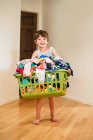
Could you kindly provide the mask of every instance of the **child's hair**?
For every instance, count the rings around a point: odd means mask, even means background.
[[[47,38],[48,41],[49,38],[48,33],[46,31],[42,30],[39,30],[35,32],[34,36],[34,40],[38,40],[36,39],[41,35],[43,37]]]

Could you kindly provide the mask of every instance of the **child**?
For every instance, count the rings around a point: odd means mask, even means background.
[[[48,39],[48,34],[47,32],[43,30],[41,30],[37,31],[34,35],[34,41],[37,47],[37,50],[33,52],[35,53],[32,54],[31,62],[32,61],[36,58],[37,58],[42,55],[51,56],[51,55],[54,56],[58,56],[58,55],[55,49],[51,47],[49,49],[48,45],[48,41],[49,37]],[[34,121],[33,119],[33,124],[38,125],[40,122],[40,113],[42,104],[42,100],[41,98],[37,98],[36,101],[36,117]],[[51,121],[56,122],[57,122],[57,120],[55,116],[54,109],[54,98],[52,97],[47,98],[49,99],[49,105],[50,109]]]

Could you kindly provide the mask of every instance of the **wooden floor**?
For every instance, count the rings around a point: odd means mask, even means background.
[[[55,113],[56,115],[59,120],[59,122],[51,122],[50,119],[50,114],[48,104],[48,100],[46,99],[44,99],[44,101],[41,113],[42,120],[40,123],[40,125],[36,125],[32,124],[32,121],[35,116],[35,100],[23,100],[23,99],[9,103],[5,105],[0,106],[0,140],[93,140],[93,106],[91,106],[72,101],[61,97],[57,97],[59,98],[55,98]]]

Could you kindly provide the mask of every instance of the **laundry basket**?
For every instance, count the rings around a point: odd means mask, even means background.
[[[32,73],[32,78],[27,77],[23,77],[23,75],[19,74],[16,75],[16,77],[18,80],[18,82],[20,90],[21,97],[26,98],[36,98],[43,97],[58,96],[62,96],[66,94],[67,82],[68,78],[67,71],[63,69],[59,69],[61,70],[57,70],[53,72],[46,71],[45,74],[45,82],[42,84],[39,83],[34,71],[33,75]]]

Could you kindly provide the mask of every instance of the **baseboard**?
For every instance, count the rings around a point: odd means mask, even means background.
[[[89,105],[93,105],[93,100],[92,102],[90,101],[85,100],[80,98],[75,97],[66,95],[65,97],[64,95],[64,98],[71,99],[71,100],[79,102],[85,104]]]
[[[63,96],[64,98],[71,99],[71,100],[79,102],[85,104],[89,105],[93,105],[93,102],[89,101],[79,98],[71,96],[65,95],[67,96]],[[14,101],[19,99],[19,96],[13,96],[15,97],[8,98],[0,99],[0,105],[1,105]]]
[[[8,98],[4,98],[0,99],[0,105],[1,105],[14,101],[19,99],[19,96],[13,96],[15,97]]]

